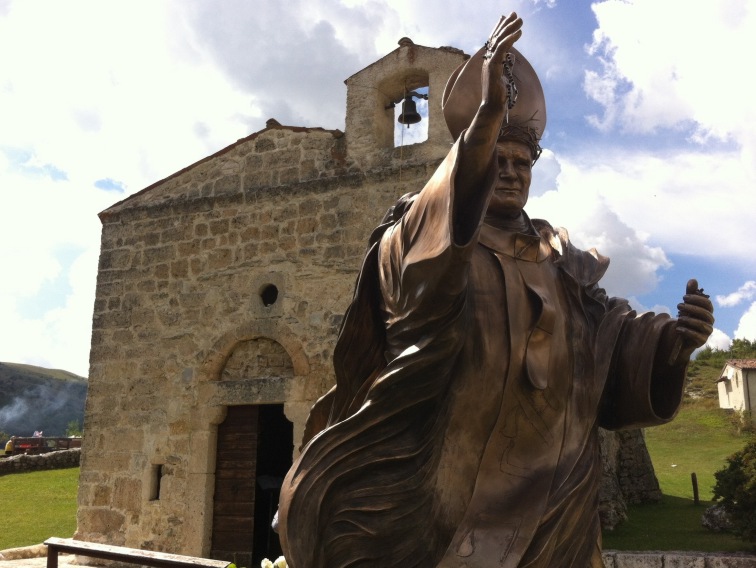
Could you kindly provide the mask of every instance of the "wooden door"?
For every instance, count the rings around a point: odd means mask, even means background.
[[[241,567],[259,566],[262,558],[274,559],[282,553],[277,535],[270,528],[271,520],[277,508],[280,486],[292,462],[293,446],[293,425],[285,418],[282,404],[229,406],[226,419],[218,428],[215,493],[213,511],[213,527],[211,551],[211,558],[231,561]]]
[[[254,530],[254,512],[257,456],[258,406],[254,405],[229,406],[226,419],[218,428],[215,491],[213,507],[213,520],[211,558],[232,561],[238,566],[251,567]]]

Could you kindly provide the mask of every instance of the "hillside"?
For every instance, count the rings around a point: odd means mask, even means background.
[[[37,430],[42,430],[46,436],[64,436],[69,422],[76,421],[82,426],[87,388],[87,379],[66,371],[20,364],[0,362],[0,432],[10,435],[31,436]]]

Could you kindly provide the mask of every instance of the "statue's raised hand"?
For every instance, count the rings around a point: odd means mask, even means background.
[[[463,242],[473,234],[483,213],[494,185],[485,183],[489,176],[499,132],[507,115],[508,101],[507,81],[504,76],[504,62],[509,51],[522,34],[522,20],[513,13],[506,17],[502,16],[489,37],[481,69],[481,81],[482,93],[476,113],[467,129],[463,134],[459,148],[459,166],[455,175],[454,210],[455,236]]]
[[[521,37],[523,21],[513,12],[507,17],[502,16],[490,35],[486,45],[486,54],[482,69],[482,106],[490,105],[501,111],[507,103],[507,90],[506,81],[503,74],[503,67],[507,54],[511,49],[514,43]]]

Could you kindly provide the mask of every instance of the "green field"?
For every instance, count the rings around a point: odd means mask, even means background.
[[[603,548],[609,550],[626,550],[631,551],[654,550],[696,551],[705,552],[756,552],[753,545],[744,542],[733,535],[711,532],[701,526],[701,516],[710,502],[695,506],[692,500],[665,495],[660,503],[629,507],[628,514],[630,518],[613,532],[609,533],[605,532],[603,538]]]
[[[726,457],[744,446],[748,435],[736,433],[727,414],[717,408],[710,399],[687,402],[674,422],[664,426],[646,430],[647,443],[664,496],[662,503],[629,507],[629,520],[612,532],[604,534],[604,547],[608,549],[637,550],[754,551],[754,547],[730,535],[714,534],[701,527],[700,518],[711,497],[715,471],[723,467]],[[52,536],[70,537],[76,529],[76,497],[79,468],[0,476],[0,491],[3,513],[0,517],[0,549],[37,544]],[[697,473],[702,504],[694,506],[690,472]]]
[[[51,536],[72,537],[76,527],[76,509],[79,468],[63,469],[24,473],[0,476],[0,502],[2,506],[2,513],[0,517],[0,550],[17,547],[39,544]]]
[[[731,535],[712,533],[701,526],[701,516],[712,498],[712,489],[715,482],[714,473],[724,466],[726,457],[743,448],[750,434],[737,434],[730,415],[716,407],[716,401],[709,399],[687,400],[674,422],[645,430],[646,441],[664,497],[660,503],[629,507],[629,520],[621,525],[613,532],[604,532],[604,547],[608,549],[635,550],[755,551],[754,547]],[[691,473],[696,473],[701,504],[694,505]]]
[[[729,535],[711,533],[700,525],[701,515],[711,499],[715,472],[724,466],[726,457],[743,448],[747,440],[755,434],[737,432],[732,417],[718,407],[710,392],[705,398],[687,399],[675,421],[667,425],[646,430],[646,440],[664,496],[661,503],[629,507],[629,520],[613,531],[604,534],[604,548],[620,550],[664,550],[741,551],[756,552],[756,547]],[[0,476],[0,501],[2,508],[0,519],[0,549],[37,544],[52,536],[71,537],[76,529],[76,503],[79,468]],[[697,475],[702,504],[694,505],[691,478],[694,471]]]
[[[688,366],[685,401],[676,419],[667,425],[644,430],[647,445],[663,495],[661,503],[628,507],[629,520],[621,525],[613,532],[604,532],[604,548],[623,550],[694,550],[707,552],[726,551],[756,552],[756,547],[731,535],[711,533],[701,526],[701,516],[710,503],[715,482],[714,473],[724,467],[726,458],[744,447],[747,441],[755,435],[753,426],[749,431],[741,431],[733,415],[718,408],[717,381],[725,362],[731,359],[756,359],[756,342],[736,338],[728,351],[720,351],[704,348]],[[696,473],[701,504],[694,505],[691,473]]]
[[[749,435],[736,433],[730,414],[718,408],[716,401],[709,399],[686,402],[674,422],[659,427],[646,429],[646,439],[657,477],[665,494],[679,498],[693,499],[691,473],[695,473],[698,480],[700,499],[711,500],[713,487],[715,483],[714,473],[724,466],[726,458],[744,447]]]

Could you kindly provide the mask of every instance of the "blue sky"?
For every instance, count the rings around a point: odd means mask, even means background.
[[[100,233],[98,211],[261,128],[271,116],[283,124],[343,128],[346,78],[394,49],[403,35],[425,46],[453,45],[471,53],[478,49],[501,14],[516,10],[526,22],[519,46],[542,78],[548,106],[548,123],[527,211],[568,229],[574,241],[613,258],[604,285],[611,294],[628,297],[638,309],[673,312],[689,278],[695,277],[714,300],[717,320],[713,344],[725,347],[734,336],[756,339],[756,263],[749,237],[756,209],[756,111],[747,74],[749,55],[756,53],[756,8],[746,0],[713,0],[697,6],[686,0],[517,0],[512,2],[433,0],[150,0],[112,1],[0,0],[0,347],[0,360],[51,366],[86,375]]]

